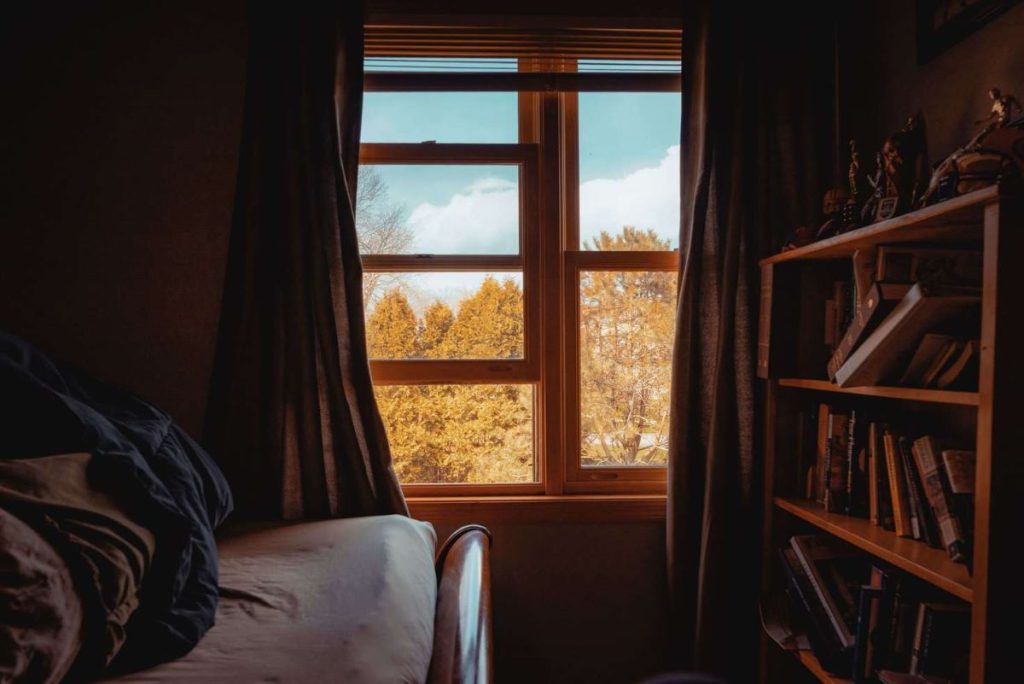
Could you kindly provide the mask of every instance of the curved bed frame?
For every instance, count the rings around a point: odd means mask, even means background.
[[[455,531],[440,549],[436,562],[438,589],[433,652],[427,682],[431,684],[490,684],[493,680],[489,551],[491,543],[491,532],[481,525],[467,525]]]

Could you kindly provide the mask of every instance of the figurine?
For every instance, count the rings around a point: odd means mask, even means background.
[[[991,88],[988,94],[993,103],[988,117],[978,120],[976,124],[985,126],[965,145],[957,149],[935,168],[927,189],[918,203],[923,206],[981,188],[1011,176],[1020,176],[1024,170],[1024,117],[1013,120],[1014,108],[1020,113],[1021,105],[1013,95],[1003,93],[997,88]]]
[[[880,204],[884,195],[885,189],[885,185],[883,180],[884,172],[881,152],[877,152],[875,162],[875,171],[873,175],[867,177],[867,181],[872,189],[871,195],[864,204],[861,211],[861,223],[866,224],[874,222]]]
[[[862,194],[866,189],[867,180],[861,167],[857,145],[855,139],[849,139],[850,163],[848,170],[849,196],[843,209],[842,225],[844,231],[856,227],[859,223],[862,200]]]
[[[926,142],[923,116],[919,113],[909,118],[901,130],[887,138],[883,145],[882,154],[884,173],[884,190],[877,206],[874,221],[883,220],[908,211],[917,204],[925,189],[927,163]]]
[[[820,227],[815,235],[815,241],[833,236],[843,232],[843,210],[849,198],[847,191],[842,188],[834,188],[826,192],[823,199],[823,212],[827,218],[824,224]]]
[[[999,88],[991,88],[987,93],[993,102],[989,116],[976,121],[975,125],[986,124],[984,128],[975,138],[980,138],[996,128],[1007,126],[1011,122],[1014,106],[1020,111],[1021,105],[1012,94],[1003,95]]]

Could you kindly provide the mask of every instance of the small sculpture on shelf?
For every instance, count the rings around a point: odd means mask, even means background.
[[[919,201],[920,206],[928,205],[987,186],[1009,177],[1019,177],[1024,171],[1024,117],[1020,117],[1021,105],[1013,95],[1003,94],[999,88],[991,88],[988,95],[993,102],[988,117],[975,122],[983,127],[967,144],[957,149],[935,168],[927,189]],[[1019,116],[1014,119],[1015,109]]]
[[[844,209],[849,198],[848,192],[843,188],[834,188],[827,191],[824,196],[822,210],[826,217],[826,221],[821,225],[815,235],[815,240],[823,239],[837,235],[843,232],[844,224],[843,218],[844,214]]]
[[[850,161],[847,178],[849,186],[849,196],[843,208],[842,221],[842,232],[857,227],[860,222],[860,213],[868,183],[865,172],[861,166],[859,153],[855,139],[849,139]]]
[[[883,220],[906,212],[913,208],[924,193],[927,176],[927,159],[925,130],[923,116],[919,113],[908,119],[904,127],[886,139],[883,145],[882,154],[884,165],[885,189],[876,211],[875,220]]]
[[[871,189],[871,194],[864,204],[861,211],[861,223],[866,224],[874,222],[880,204],[883,198],[886,188],[884,178],[884,170],[881,152],[877,152],[875,162],[875,172],[871,175],[867,176],[867,182]]]

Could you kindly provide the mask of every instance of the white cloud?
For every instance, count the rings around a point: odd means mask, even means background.
[[[414,252],[443,254],[476,253],[508,254],[516,252],[518,239],[518,194],[516,185],[506,180],[485,177],[474,182],[443,205],[424,203],[417,206],[409,216],[409,226],[415,235]],[[600,178],[587,181],[580,185],[580,241],[592,238],[604,230],[614,234],[626,225],[653,230],[662,238],[669,239],[673,247],[677,246],[679,226],[679,145],[669,148],[657,166],[643,168],[619,178]]]
[[[643,168],[618,179],[594,179],[582,183],[580,189],[580,241],[592,238],[603,230],[614,234],[627,224],[644,229],[653,229],[660,237],[670,239],[672,247],[677,247],[679,228],[679,189],[680,149],[677,144],[668,149],[665,156],[657,166]]]
[[[483,253],[510,254],[518,250],[518,216],[519,204],[516,184],[496,178],[483,178],[475,181],[462,192],[456,194],[445,204],[440,206],[429,203],[419,204],[409,216],[408,224],[415,237],[413,252],[434,254]]]

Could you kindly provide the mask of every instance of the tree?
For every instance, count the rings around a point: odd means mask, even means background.
[[[406,222],[406,207],[400,203],[392,201],[386,183],[376,168],[372,166],[360,166],[355,213],[360,254],[407,254],[412,248],[414,237]],[[365,272],[363,276],[364,300],[368,306],[374,303],[384,290],[401,283],[398,276],[377,272]]]
[[[377,401],[387,429],[397,475],[403,482],[440,482],[469,483],[530,481],[533,476],[532,417],[532,393],[528,386],[479,384],[475,385],[405,385],[376,387]],[[382,295],[367,320],[367,337],[371,355],[377,358],[445,358],[473,356],[480,358],[504,358],[522,354],[522,293],[515,281],[487,279],[478,291],[461,302],[456,316],[444,302],[433,302],[418,321],[402,290],[394,287]],[[455,335],[468,346],[461,348],[453,341]]]
[[[584,465],[647,465],[664,463],[667,453],[667,425],[676,286],[675,274],[662,272],[588,271],[580,275],[580,379],[581,449]],[[670,246],[653,232],[627,226],[615,237],[603,232],[584,248],[599,250],[666,250]]]

